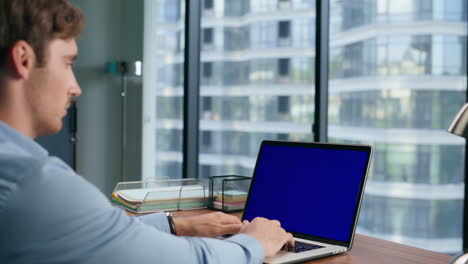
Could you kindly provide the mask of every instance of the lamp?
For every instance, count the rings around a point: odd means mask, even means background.
[[[465,163],[465,189],[464,210],[463,233],[463,253],[454,257],[450,263],[457,264],[462,264],[468,263],[468,217],[468,180],[467,175],[468,165]],[[448,132],[462,137],[468,139],[468,103],[465,103],[461,110],[459,111],[450,125],[448,129]]]
[[[468,103],[465,103],[465,104],[462,108],[458,113],[450,125],[448,129],[448,132],[466,138],[468,138]]]

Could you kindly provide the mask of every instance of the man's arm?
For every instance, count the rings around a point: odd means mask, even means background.
[[[224,234],[235,234],[242,233],[254,238],[260,242],[263,247],[266,256],[272,256],[278,252],[283,245],[287,244],[291,247],[294,247],[294,241],[293,236],[282,228],[280,222],[276,220],[269,220],[261,217],[255,218],[250,224],[246,219],[242,225],[237,217],[218,212],[195,216],[173,218],[176,226],[177,235],[186,236],[217,237]],[[158,220],[164,222],[154,226],[164,225],[163,230],[170,233],[168,223],[165,214],[147,215],[147,219],[154,223]],[[226,241],[237,241],[240,236],[231,238]]]
[[[104,195],[81,177],[68,170],[62,169],[63,164],[48,161],[39,171],[35,170],[35,175],[28,175],[17,191],[10,197],[7,206],[0,217],[0,223],[2,227],[0,262],[7,263],[157,263],[261,263],[264,257],[263,247],[255,238],[244,234],[236,235],[231,239],[223,241],[218,239],[191,237],[177,237],[147,225],[134,217],[127,216],[123,211],[112,206]]]
[[[172,218],[174,222],[178,236],[187,236],[210,237],[214,238],[226,234],[238,234],[242,226],[241,222],[237,217],[220,212],[214,212],[206,214],[193,216],[177,216]],[[165,232],[170,233],[170,229],[167,217],[164,213],[154,213],[145,215],[137,216],[137,219],[146,224],[153,226],[158,229]]]
[[[162,212],[159,213],[155,213],[136,216],[135,217],[136,219],[147,225],[152,226],[157,229],[164,232],[169,233],[170,233],[170,229],[166,215]]]

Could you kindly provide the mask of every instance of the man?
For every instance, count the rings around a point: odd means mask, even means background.
[[[72,71],[72,65],[77,56],[76,40],[84,25],[82,12],[66,0],[0,0],[0,263],[259,263],[267,256],[274,255],[285,243],[293,244],[292,236],[281,228],[278,221],[256,218],[250,223],[242,223],[235,217],[221,213],[215,213],[194,217],[175,217],[172,224],[163,212],[140,217],[128,217],[123,211],[110,205],[108,199],[60,160],[51,156],[41,147],[32,140],[38,136],[58,132],[62,126],[62,120],[73,97],[81,95],[81,91]],[[237,234],[225,240],[211,238],[227,233]],[[171,228],[176,235],[170,234]]]

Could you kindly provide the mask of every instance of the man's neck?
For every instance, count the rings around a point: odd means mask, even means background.
[[[25,107],[27,105],[25,101],[24,103],[25,98],[22,94],[21,95],[22,91],[21,87],[15,87],[15,85],[11,83],[5,82],[0,82],[0,120],[4,122],[8,125],[16,130],[20,133],[32,139],[36,138],[37,134],[34,132],[33,125],[31,121],[30,115]]]
[[[9,126],[16,130],[20,133],[32,139],[35,139],[37,136],[32,132],[33,130],[28,127],[25,123],[16,122],[14,121],[18,119],[12,118],[10,117],[12,116],[6,116],[2,115],[2,112],[0,107],[0,120],[7,124]]]

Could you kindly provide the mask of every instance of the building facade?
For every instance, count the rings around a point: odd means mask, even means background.
[[[329,110],[329,142],[371,144],[376,148],[357,232],[446,253],[453,253],[461,250],[463,195],[464,141],[445,132],[454,115],[466,99],[467,35],[467,0],[330,0]],[[261,140],[268,139],[311,141],[314,118],[315,26],[316,15],[315,0],[203,0],[201,29],[199,176],[230,174],[251,175]],[[155,120],[154,172],[157,177],[182,178],[183,60],[184,42],[184,1],[156,0],[155,15],[151,18],[156,36],[154,56],[144,60],[156,64],[156,82],[151,84],[156,100],[154,111]]]

